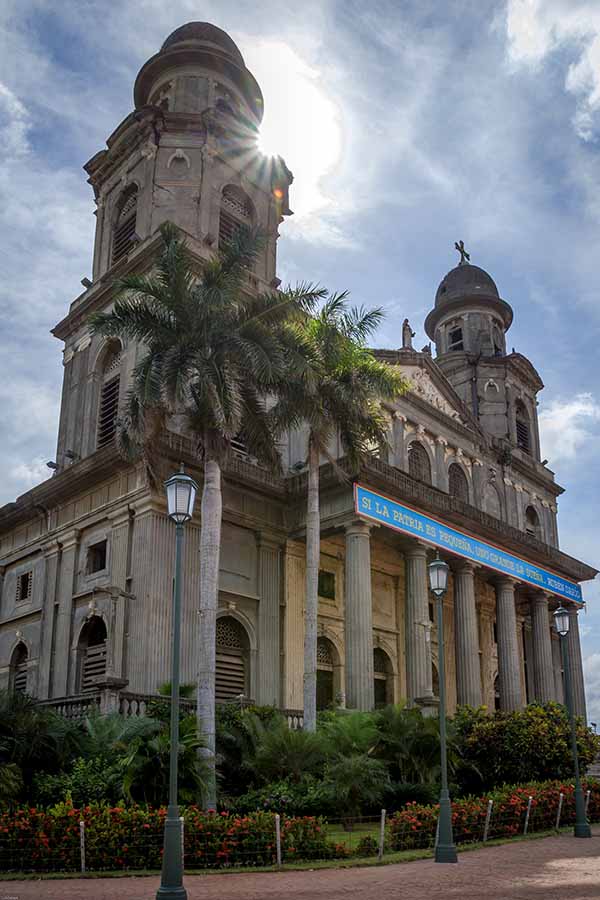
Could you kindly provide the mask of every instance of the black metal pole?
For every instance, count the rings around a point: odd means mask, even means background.
[[[576,723],[573,706],[571,668],[566,635],[560,635],[560,639],[565,680],[565,687],[566,703],[570,722],[571,742],[575,779],[575,806],[576,816],[574,828],[574,836],[580,838],[592,838],[591,829],[586,817],[584,795],[581,787],[577,743]]]
[[[451,802],[448,788],[447,765],[446,707],[445,684],[444,636],[443,625],[443,595],[437,595],[437,619],[439,658],[439,720],[441,763],[441,783],[438,839],[435,851],[435,861],[439,863],[457,863],[457,854],[453,839]]]
[[[178,803],[178,762],[179,716],[180,650],[181,610],[181,565],[184,524],[176,522],[176,550],[173,601],[171,684],[169,802],[165,823],[161,883],[157,893],[157,900],[187,900],[187,894],[183,884],[183,860],[181,827]]]

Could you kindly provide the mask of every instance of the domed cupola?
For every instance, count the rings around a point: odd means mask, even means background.
[[[221,29],[207,22],[190,22],[176,29],[164,42],[160,50],[144,64],[137,77],[134,88],[134,98],[136,109],[149,105],[162,107],[166,112],[202,115],[207,108],[220,105],[257,127],[263,117],[263,97],[259,86],[251,72],[246,67],[242,55],[234,41]]]
[[[458,265],[448,272],[438,287],[435,298],[435,308],[454,300],[472,296],[479,297],[499,298],[498,290],[494,281],[488,273],[479,267],[465,262]]]
[[[462,352],[488,356],[503,356],[505,352],[505,334],[512,322],[513,314],[511,306],[501,298],[493,278],[483,269],[470,263],[470,257],[464,248],[462,240],[454,245],[461,255],[460,263],[445,275],[436,291],[434,309],[430,311],[425,322],[425,331],[435,342],[438,357],[450,352]]]

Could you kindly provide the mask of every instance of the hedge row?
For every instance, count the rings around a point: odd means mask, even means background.
[[[88,870],[120,870],[157,869],[161,866],[165,808],[95,805],[79,808],[65,803],[46,810],[32,808],[0,813],[0,871],[78,871],[81,865],[80,821],[85,822],[85,857]],[[270,865],[276,862],[275,815],[271,812],[256,812],[243,816],[224,813],[207,815],[194,806],[181,810],[185,821],[185,864],[187,869]],[[488,837],[511,836],[522,833],[530,795],[532,799],[529,823],[529,831],[551,829],[555,825],[560,793],[564,794],[561,821],[564,825],[574,819],[574,793],[572,784],[550,782],[496,791],[485,798],[457,800],[452,805],[455,842],[482,840],[489,800],[494,800]],[[326,819],[317,817],[283,817],[281,827],[283,860],[340,858],[348,855],[348,848],[329,839]],[[439,808],[411,803],[389,819],[387,849],[400,850],[431,846],[434,842]],[[588,811],[590,821],[600,821],[600,783],[588,782],[591,793]],[[377,848],[373,836],[365,835],[356,852],[367,856]]]
[[[95,870],[157,869],[161,867],[165,808],[90,806],[78,809],[67,803],[47,810],[32,808],[0,814],[0,871],[77,871],[81,866],[80,821],[85,822],[85,851],[86,869]],[[276,860],[275,813],[257,812],[244,816],[204,813],[194,806],[182,809],[185,825],[185,864],[187,868],[213,868],[229,866],[260,866],[274,864]],[[346,855],[345,848],[329,840],[325,820],[313,817],[286,819],[282,821],[282,854],[285,860],[340,857]]]
[[[561,792],[563,797],[560,821],[563,825],[573,821],[575,814],[574,785],[556,781],[502,789],[491,793],[486,798],[470,798],[453,801],[452,806],[452,818],[455,843],[462,843],[483,840],[489,801],[493,801],[487,837],[510,837],[523,833],[530,796],[532,799],[527,831],[549,830],[555,827]],[[411,803],[389,820],[390,849],[401,850],[432,846],[435,839],[439,806],[427,806]],[[584,782],[584,791],[591,790],[588,808],[589,821],[600,821],[600,782]]]

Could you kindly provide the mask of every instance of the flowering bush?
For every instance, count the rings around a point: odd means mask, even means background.
[[[167,809],[130,806],[93,805],[77,808],[68,802],[45,811],[34,807],[0,814],[0,870],[67,871],[80,869],[80,821],[85,822],[85,849],[86,867],[91,870],[157,869],[161,867],[164,823]],[[246,816],[206,814],[194,806],[182,809],[185,825],[185,863],[187,868],[217,868],[235,866],[272,865],[276,860],[275,813],[257,812]],[[335,858],[344,855],[346,850],[329,840],[323,820],[312,817],[282,819],[281,831],[283,859]]]
[[[574,785],[556,781],[502,789],[491,793],[486,798],[470,798],[454,801],[452,805],[452,816],[454,839],[456,843],[482,840],[484,832],[489,800],[494,801],[488,831],[488,837],[508,837],[523,833],[529,798],[532,797],[528,831],[552,829],[556,823],[560,793],[564,794],[560,823],[566,824],[575,820]],[[400,850],[432,846],[435,839],[439,807],[411,803],[389,820],[391,849]],[[588,816],[591,821],[600,820],[600,783],[591,781],[584,784],[584,790],[591,789]]]

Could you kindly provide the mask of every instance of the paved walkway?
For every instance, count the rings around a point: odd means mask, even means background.
[[[368,900],[442,900],[593,900],[600,898],[600,830],[596,829],[591,840],[576,839],[567,835],[487,848],[460,854],[458,865],[437,865],[430,860],[371,868],[197,876],[185,877],[189,900],[338,900],[353,897]],[[0,900],[114,900],[153,900],[160,881],[156,877],[113,879],[0,882]]]

